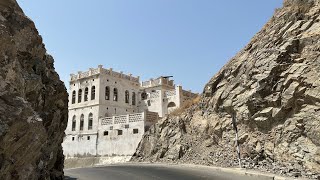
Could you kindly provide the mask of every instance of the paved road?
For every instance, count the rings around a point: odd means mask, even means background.
[[[103,167],[88,168],[78,169],[73,169],[65,170],[66,180],[181,180],[233,180],[253,180],[257,178],[255,178],[237,174],[226,173],[209,168],[200,166],[184,166],[174,165],[176,166],[168,165],[135,165],[125,164],[123,165],[114,165]]]

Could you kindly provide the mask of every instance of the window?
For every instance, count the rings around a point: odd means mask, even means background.
[[[141,99],[144,100],[148,99],[146,98],[148,97],[146,92],[143,92],[141,95]]]
[[[123,131],[122,130],[118,130],[118,135],[123,135]]]
[[[147,102],[148,106],[151,106],[151,101],[149,99]]]
[[[91,89],[91,100],[95,100],[95,87],[94,85]]]
[[[72,141],[76,140],[75,139],[75,137],[72,137]]]
[[[133,134],[138,134],[139,132],[139,130],[137,129],[133,129]]]
[[[105,89],[105,100],[110,100],[110,88],[108,85]]]
[[[87,136],[87,140],[89,141],[90,140],[90,136]]]
[[[109,132],[108,131],[104,131],[104,136],[108,136],[109,134]]]
[[[129,103],[129,91],[127,91],[129,90],[125,91],[125,103]]]
[[[75,104],[76,100],[76,91],[73,91],[72,94],[72,104]]]
[[[136,105],[136,96],[134,91],[132,94],[132,105]]]
[[[92,130],[93,124],[93,115],[94,114],[90,113],[88,119],[88,130]]]
[[[84,127],[84,115],[82,114],[80,118],[80,131],[83,131]]]
[[[78,103],[81,103],[82,99],[82,89],[79,89],[78,94]]]
[[[72,123],[72,131],[75,131],[76,129],[76,116],[73,116]]]
[[[87,86],[85,89],[84,97],[84,101],[88,101],[88,96],[89,90]]]
[[[118,89],[116,88],[114,88],[114,92],[113,101],[118,101]]]

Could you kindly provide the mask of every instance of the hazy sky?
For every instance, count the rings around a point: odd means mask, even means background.
[[[121,71],[138,76],[145,80],[163,75],[173,75],[176,83],[181,84],[186,90],[190,89],[196,92],[202,92],[204,86],[215,73],[232,57],[247,44],[254,34],[258,32],[271,17],[275,9],[281,7],[283,0],[174,0],[93,0],[89,1],[79,0],[18,0],[24,11],[35,23],[44,40],[47,50],[55,59],[55,66],[60,76],[66,83],[69,79],[69,74],[79,71],[84,71],[91,67],[96,67],[100,64],[107,68],[112,67],[117,71]]]

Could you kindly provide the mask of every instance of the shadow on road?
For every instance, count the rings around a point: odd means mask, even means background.
[[[70,176],[65,176],[64,180],[77,180],[77,178],[69,177]]]

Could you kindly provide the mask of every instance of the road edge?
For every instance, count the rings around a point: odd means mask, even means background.
[[[230,168],[222,167],[210,166],[191,164],[187,164],[171,163],[167,163],[147,162],[143,162],[139,163],[133,162],[129,162],[122,165],[144,165],[163,166],[169,166],[190,167],[206,168],[226,173],[231,173],[236,174],[249,176],[251,177],[255,177],[260,180],[308,180],[305,178],[299,178],[287,177],[274,174],[270,173],[263,172],[255,170],[248,169],[242,168]],[[114,164],[112,165],[116,165],[118,164]]]
[[[181,167],[209,169],[220,172],[229,173],[248,176],[253,177],[255,177],[260,180],[308,180],[305,178],[299,178],[287,177],[274,174],[270,173],[263,172],[255,170],[242,168],[232,168],[224,167],[210,166],[191,164],[170,163],[149,162],[138,162],[140,163],[134,162],[127,162],[125,163],[114,163],[102,165],[95,165],[88,167],[70,168],[64,169],[67,170],[77,169],[86,168],[102,167],[113,166],[123,165],[142,166],[152,166],[165,167],[169,166],[176,167],[182,168]]]

